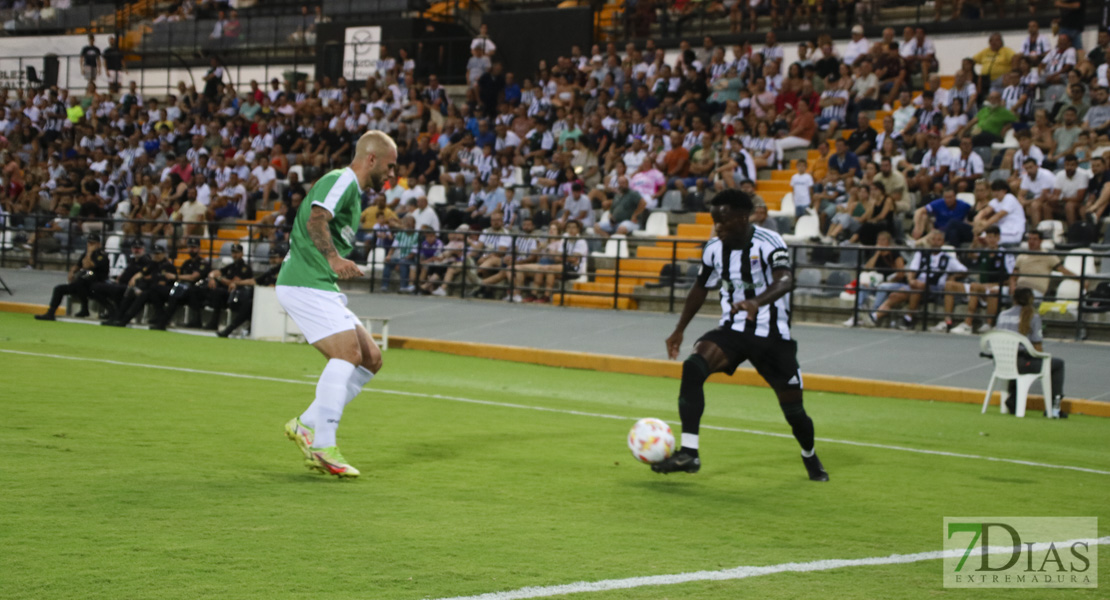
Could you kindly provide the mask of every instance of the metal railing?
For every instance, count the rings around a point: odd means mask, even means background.
[[[931,33],[989,31],[999,29],[1023,29],[1031,18],[1039,21],[1046,31],[1051,21],[1061,15],[1051,2],[1022,0],[1002,0],[1003,16],[998,14],[995,2],[963,3],[952,0],[944,2],[940,20],[936,19],[935,2],[923,0],[871,0],[847,3],[838,7],[834,17],[824,11],[824,3],[790,3],[789,11],[781,14],[771,10],[783,4],[775,0],[766,0],[754,9],[755,21],[748,1],[737,2],[734,9],[715,13],[709,11],[710,2],[688,2],[688,11],[680,13],[673,10],[673,2],[640,2],[633,8],[626,8],[622,3],[615,13],[611,5],[594,4],[595,40],[624,43],[649,38],[672,40],[683,39],[694,40],[710,34],[720,43],[736,43],[743,40],[762,43],[765,33],[774,30],[781,42],[812,40],[819,34],[828,33],[837,38],[846,38],[852,25],[874,26],[876,34],[880,27],[891,26],[897,29],[909,25],[922,25]],[[1089,3],[1087,23],[1097,26],[1102,16],[1100,3]],[[954,6],[962,3],[965,11],[978,11],[977,18],[969,13],[953,17]],[[1034,13],[1028,12],[1031,4],[1035,7]]]
[[[346,284],[380,292],[384,272],[404,269],[411,272],[412,294],[429,293],[442,286],[443,292],[464,297],[479,295],[499,299],[531,296],[560,305],[618,309],[633,308],[673,313],[681,310],[687,290],[694,285],[702,240],[581,236],[591,247],[617,246],[614,255],[593,251],[582,268],[568,269],[570,245],[564,244],[544,262],[536,255],[520,257],[517,242],[530,237],[538,250],[565,237],[540,234],[505,233],[511,243],[498,252],[474,246],[482,232],[467,233],[467,240],[452,262],[442,262],[442,254],[425,258],[419,245],[427,231],[417,232],[415,254],[401,258],[375,243],[375,231],[362,229],[352,258],[365,266],[367,280]],[[73,220],[67,231],[32,234],[46,225],[48,217],[7,217],[0,225],[0,266],[15,267],[26,265],[70,269],[84,250],[84,238],[90,231],[102,231],[107,252],[127,255],[129,240],[138,236],[149,248],[155,240],[165,244],[171,257],[180,256],[188,236],[202,238],[202,254],[213,260],[230,257],[231,243],[243,243],[248,262],[265,263],[269,249],[285,243],[285,229],[268,224],[215,222],[192,224],[170,221]],[[865,316],[879,307],[862,304],[860,291],[874,295],[877,286],[861,283],[852,290],[844,285],[849,281],[859,282],[866,269],[867,256],[875,247],[840,247],[838,260],[822,263],[810,261],[815,252],[828,252],[835,247],[802,244],[790,246],[796,288],[790,298],[791,312],[815,321],[832,316],[865,322]],[[1110,331],[1110,319],[1099,318],[1102,309],[1092,311],[1088,291],[1110,278],[1110,252],[1104,249],[1084,252],[1039,252],[1080,261],[1075,276],[1079,290],[1055,299],[1070,318],[1050,320],[1053,327],[1072,331],[1076,339],[1084,339],[1091,330]],[[923,330],[940,318],[965,319],[968,312],[942,310],[945,296],[967,296],[967,290],[934,286],[911,290],[907,286],[891,291],[922,296],[916,309],[894,306],[885,311],[895,322],[908,315],[914,319],[912,328]],[[963,260],[986,249],[941,249],[924,252],[948,252]],[[1007,302],[999,288],[980,294],[984,300],[994,294],[1000,310]],[[918,274],[928,282],[934,274],[929,260]],[[908,258],[921,249],[886,247]],[[447,229],[434,232],[441,242],[459,234]],[[1047,277],[1053,283],[1065,280],[1058,275],[1021,274],[1026,278]],[[802,271],[829,272],[810,281]],[[625,250],[635,244],[638,256],[621,257]],[[1016,248],[1003,250],[1016,256],[1034,253]],[[992,319],[997,315],[979,311],[977,319]],[[190,236],[185,227],[199,228],[201,235]],[[915,274],[904,268],[899,271],[911,279]],[[123,233],[125,227],[141,231],[130,235]],[[972,282],[973,272],[958,276]],[[845,292],[854,292],[847,300],[840,295]],[[716,310],[707,301],[708,313]]]

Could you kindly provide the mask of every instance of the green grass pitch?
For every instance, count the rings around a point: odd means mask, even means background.
[[[661,476],[631,459],[624,438],[634,419],[651,415],[676,422],[676,380],[551,368],[402,350],[387,351],[384,371],[348,408],[339,433],[340,447],[364,477],[347,482],[306,471],[281,426],[308,404],[323,359],[310,347],[33,321],[28,315],[0,314],[0,350],[113,360],[117,365],[0,352],[0,407],[3,415],[0,528],[0,596],[7,599],[234,598],[422,599],[472,595],[524,587],[829,559],[848,559],[940,550],[943,516],[1097,516],[1110,523],[1110,475],[817,442],[832,482],[808,482],[794,440],[719,430],[703,430],[701,473]],[[805,401],[820,437],[1108,470],[1110,420],[1078,416],[1065,421],[980,415],[976,406],[809,392]],[[1101,590],[945,590],[939,561],[767,576],[562,596],[577,599],[835,599],[1108,597],[1110,552],[1101,547]],[[712,384],[707,389],[706,425],[790,433],[769,390]],[[431,397],[435,394],[498,403],[625,416],[625,421]],[[152,369],[135,365],[163,365],[306,382],[296,383]],[[374,387],[419,395],[375,394]]]

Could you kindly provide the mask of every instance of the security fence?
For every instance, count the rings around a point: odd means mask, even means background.
[[[576,238],[538,233],[432,230],[379,232],[360,229],[351,258],[364,267],[365,278],[344,284],[376,293],[390,288],[408,293],[544,302],[562,306],[678,312],[698,275],[703,240],[668,237],[598,237],[588,234]],[[872,325],[871,314],[886,318],[879,324],[923,331],[950,317],[958,325],[973,311],[974,326],[989,323],[1010,303],[1010,276],[996,273],[995,284],[982,286],[975,266],[983,253],[998,252],[1017,258],[1026,255],[1056,257],[1057,268],[1047,273],[1021,272],[1027,286],[1044,279],[1041,310],[1054,334],[1084,339],[1093,334],[1104,339],[1110,331],[1110,245],[1071,251],[1047,251],[895,247],[833,246],[790,243],[795,289],[790,298],[791,319],[812,322],[850,320],[861,325]],[[141,239],[148,250],[156,242],[166,245],[169,256],[183,262],[187,237],[199,238],[201,251],[216,267],[230,260],[232,244],[242,243],[246,261],[262,266],[272,250],[285,248],[289,223],[217,222],[187,224],[175,221],[89,220],[0,216],[0,266],[71,269],[84,250],[88,234],[100,233],[115,276],[124,269],[131,239]],[[876,249],[899,253],[907,266],[880,272],[866,266]],[[704,314],[720,313],[716,302],[706,302]],[[921,268],[915,273],[908,267],[919,252]],[[400,255],[405,236],[413,252]],[[951,261],[958,261],[970,270],[956,269]]]

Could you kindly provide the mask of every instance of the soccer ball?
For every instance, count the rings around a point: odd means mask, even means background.
[[[675,449],[675,439],[670,427],[664,421],[654,418],[644,418],[635,423],[628,435],[628,446],[633,456],[642,463],[652,464],[660,462],[670,457]]]

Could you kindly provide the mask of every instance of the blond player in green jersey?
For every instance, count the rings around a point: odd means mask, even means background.
[[[348,167],[327,173],[314,184],[299,209],[290,238],[290,247],[277,281],[276,291],[279,302],[311,344],[329,359],[318,381],[314,400],[305,412],[285,425],[285,434],[299,446],[309,467],[341,477],[357,477],[360,473],[343,458],[336,445],[336,433],[344,408],[378,372],[383,364],[380,350],[356,316],[346,307],[347,299],[337,285],[337,280],[361,277],[362,273],[355,263],[344,258],[352,249],[361,213],[361,190],[368,187],[378,192],[396,168],[397,146],[383,131],[369,131],[358,140],[352,162]]]

